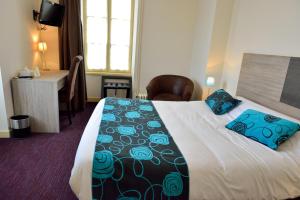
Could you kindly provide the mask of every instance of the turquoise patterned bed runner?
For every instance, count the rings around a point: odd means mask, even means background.
[[[189,200],[189,184],[188,167],[184,158],[168,131],[151,101],[143,100],[135,100],[111,98],[106,98],[94,155],[92,175],[92,193],[93,199],[108,200],[133,200],[168,199]]]

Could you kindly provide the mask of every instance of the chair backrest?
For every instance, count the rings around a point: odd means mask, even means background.
[[[68,92],[67,90],[68,100],[72,100],[72,99],[74,96],[75,86],[78,70],[79,67],[81,62],[82,62],[83,58],[82,56],[78,55],[72,59],[71,67],[69,71],[69,74],[67,80],[67,86]]]
[[[190,86],[192,90],[194,86],[194,85],[192,81],[189,79],[183,76],[175,75],[161,75],[156,77],[152,80],[158,81],[160,86],[160,93],[171,93],[180,96],[182,96],[185,88],[186,86]]]

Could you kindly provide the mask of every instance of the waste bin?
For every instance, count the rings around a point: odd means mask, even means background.
[[[23,138],[29,136],[31,133],[30,123],[30,119],[29,116],[25,115],[15,115],[17,116],[12,116],[10,119],[11,137],[16,138]]]

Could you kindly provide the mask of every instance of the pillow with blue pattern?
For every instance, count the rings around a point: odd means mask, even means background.
[[[241,103],[241,101],[237,99],[235,99],[228,93],[224,90],[223,89],[219,89],[209,96],[207,98],[205,101],[206,103],[216,115],[221,115],[227,113],[233,109]]]
[[[300,125],[297,123],[268,114],[257,111],[256,110],[248,109],[239,116],[238,118],[226,125],[226,128],[245,136],[260,143],[265,145],[274,150],[276,150],[279,146],[281,144],[285,141],[291,137],[300,130]]]

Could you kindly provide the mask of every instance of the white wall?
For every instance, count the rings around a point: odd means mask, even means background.
[[[6,109],[8,117],[13,115],[13,108],[10,81],[13,76],[15,76],[17,71],[25,66],[30,66],[34,65],[38,62],[39,56],[38,52],[36,50],[36,43],[38,40],[38,33],[32,18],[32,10],[35,6],[35,0],[28,0],[24,1],[14,0],[8,0],[6,1],[1,1],[0,14],[0,22],[1,26],[0,39],[0,65],[2,69],[2,78],[4,93]]]
[[[2,83],[2,79],[1,68],[0,66],[0,133],[3,132],[7,131],[8,124],[7,123],[7,119],[5,103],[3,87]]]
[[[144,0],[144,7],[142,29],[141,54],[140,85],[140,91],[144,93],[149,81],[154,77],[161,74],[174,74],[186,76],[190,76],[189,69],[192,52],[193,35],[196,19],[198,4],[198,0],[189,0],[188,2],[184,0]]]
[[[278,55],[295,56],[300,57],[300,14],[299,10],[300,6],[300,1],[298,0],[237,0],[232,18],[231,31],[228,43],[223,78],[223,85],[233,94],[235,94],[242,60],[242,56],[244,52]]]
[[[102,80],[100,75],[86,75],[87,92],[88,99],[89,98],[100,98],[101,96],[101,80]]]
[[[215,88],[220,88],[223,69],[226,51],[230,29],[233,8],[234,6],[235,0],[218,0],[217,2],[214,20],[213,31],[212,31],[210,48],[207,65],[206,74],[208,76],[213,76],[216,81]],[[204,97],[207,96],[207,91],[205,91]]]
[[[201,99],[202,95],[202,90],[204,86],[206,74],[206,69],[210,47],[211,41],[211,37],[213,30],[214,20],[217,0],[199,0],[200,3],[196,6],[198,15],[197,14],[196,23],[193,37],[192,56],[190,67],[190,76],[195,82],[195,86],[194,99]]]

